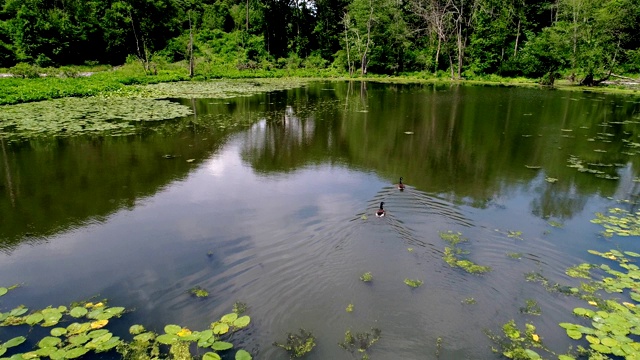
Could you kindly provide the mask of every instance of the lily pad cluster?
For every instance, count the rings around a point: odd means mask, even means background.
[[[0,114],[0,137],[9,138],[33,138],[54,136],[59,137],[64,137],[88,134],[99,134],[122,135],[135,133],[137,123],[153,121],[152,122],[182,117],[193,114],[190,108],[175,102],[164,100],[133,98],[106,98],[94,97],[92,98],[65,98],[32,103],[4,106]]]
[[[601,234],[606,237],[610,237],[614,235],[623,236],[640,236],[640,212],[635,212],[633,213],[620,208],[612,208],[608,210],[610,215],[606,215],[601,213],[596,213],[596,219],[591,220],[591,222],[602,225],[605,229]]]
[[[89,302],[70,307],[65,306],[51,307],[31,312],[27,307],[21,306],[15,308],[8,312],[0,314],[1,326],[16,326],[27,325],[31,327],[39,326],[45,328],[51,328],[48,335],[40,339],[37,343],[37,349],[24,353],[13,354],[12,358],[17,357],[24,359],[49,358],[53,360],[60,359],[71,359],[79,357],[89,352],[99,353],[109,351],[121,345],[122,341],[118,336],[114,336],[109,330],[104,329],[112,318],[120,317],[126,310],[122,307],[110,307],[104,302],[93,303]],[[6,343],[14,346],[27,340],[26,337],[21,336],[10,340]],[[10,346],[0,346],[0,353],[6,352]],[[63,326],[59,324],[64,321],[72,321],[69,325]]]
[[[487,266],[478,265],[467,259],[462,259],[460,255],[466,255],[470,253],[456,246],[459,244],[468,241],[468,239],[462,236],[461,232],[446,231],[448,232],[440,232],[440,237],[451,245],[451,247],[445,247],[445,250],[443,260],[452,267],[456,267],[473,274],[482,274],[491,271],[491,267]]]
[[[613,164],[591,163],[585,164],[585,162],[576,156],[571,155],[567,161],[569,163],[568,167],[577,169],[578,172],[593,174],[595,177],[610,180],[617,180],[620,178],[615,171],[615,168],[619,165],[624,166],[621,164]],[[609,173],[608,173],[600,169],[606,169],[610,167]],[[601,151],[595,150],[597,152],[605,152]]]
[[[216,98],[220,99],[241,96],[248,96],[259,93],[303,87],[307,82],[301,79],[273,79],[265,78],[263,79],[231,80],[215,80],[195,82],[186,81],[182,82],[171,82],[137,86],[135,90],[139,96],[154,98]]]
[[[128,342],[115,335],[106,328],[112,319],[121,317],[126,311],[124,307],[109,307],[106,301],[77,303],[70,306],[47,307],[39,310],[31,310],[24,306],[19,306],[7,312],[0,313],[0,326],[22,326],[50,328],[47,335],[39,339],[30,339],[37,347],[26,352],[11,352],[17,350],[19,346],[27,341],[27,336],[18,336],[0,344],[0,356],[10,355],[10,359],[18,360],[48,358],[52,360],[71,359],[77,358],[89,353],[97,353],[116,351],[124,357],[133,359],[166,358],[167,354],[161,352],[161,345],[169,346],[169,353],[173,358],[192,359],[191,350],[192,344],[207,350],[202,359],[212,360],[221,359],[218,353],[234,348],[233,344],[223,340],[223,336],[245,328],[250,324],[250,316],[240,316],[236,313],[226,314],[218,321],[211,324],[211,328],[204,331],[195,331],[173,324],[165,326],[163,335],[148,331],[141,325],[134,325],[128,330],[133,337],[132,341]],[[251,360],[251,356],[246,350],[238,350],[235,355],[235,360]],[[11,288],[0,287],[0,296],[6,294]]]
[[[640,308],[636,307],[640,300],[640,268],[636,265],[631,263],[630,257],[638,258],[640,254],[633,252],[621,252],[617,250],[612,250],[602,253],[591,249],[590,253],[600,256],[606,259],[616,261],[619,267],[627,271],[615,270],[605,263],[598,266],[591,266],[590,269],[597,269],[603,271],[606,275],[602,276],[600,284],[601,288],[610,293],[621,293],[628,291],[631,302],[610,299],[606,300],[588,300],[589,307],[577,307],[572,312],[577,316],[585,318],[591,323],[587,325],[568,323],[559,324],[566,330],[567,335],[571,338],[577,340],[584,338],[588,341],[591,350],[601,354],[613,355],[630,359],[636,359],[640,354],[640,344],[637,337],[640,333]]]

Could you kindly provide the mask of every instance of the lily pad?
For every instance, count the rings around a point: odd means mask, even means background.
[[[88,312],[88,310],[86,308],[82,307],[75,307],[71,309],[69,313],[72,317],[79,318],[85,316]]]
[[[241,350],[243,349],[237,351],[235,356],[235,360],[252,360],[252,357],[250,353],[245,350]]]
[[[234,327],[239,329],[248,326],[250,322],[250,317],[248,316],[243,316],[234,320],[233,325]]]
[[[220,341],[215,341],[211,346],[211,348],[217,351],[221,351],[226,350],[233,348],[233,344],[228,342]]]
[[[27,339],[23,336],[17,336],[19,337],[15,337],[7,341],[0,346],[2,346],[6,348],[14,347],[19,345],[25,342],[26,340]]]
[[[204,360],[221,360],[221,357],[216,353],[212,352],[208,352],[204,354],[202,358]]]

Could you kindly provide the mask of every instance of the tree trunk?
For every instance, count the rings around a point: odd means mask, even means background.
[[[193,44],[193,32],[191,18],[191,13],[189,10],[189,23],[190,33],[189,50],[188,48],[189,54],[189,76],[191,79],[194,75],[194,71],[195,63],[194,65]]]
[[[522,20],[518,19],[517,30],[514,49],[514,55],[512,56],[516,57],[518,49],[520,32],[521,25],[521,21]]]

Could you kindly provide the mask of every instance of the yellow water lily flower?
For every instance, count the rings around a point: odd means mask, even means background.
[[[108,324],[108,320],[104,319],[106,320],[98,320],[90,324],[92,329],[99,329],[107,325]]]
[[[636,306],[635,305],[635,304],[627,302],[623,302],[623,306],[624,305],[631,308]]]
[[[593,306],[597,306],[597,303],[594,301],[588,301],[589,304]]]
[[[539,340],[539,336],[536,334],[532,334],[532,338],[534,342],[535,341],[538,342]]]
[[[90,308],[94,306],[95,305],[91,302],[89,302],[85,304],[85,308]]]
[[[192,332],[192,331],[186,328],[182,328],[181,330],[176,333],[177,336],[182,337],[190,335]]]
[[[104,305],[104,303],[100,302],[95,304],[94,303],[94,307],[103,307]]]

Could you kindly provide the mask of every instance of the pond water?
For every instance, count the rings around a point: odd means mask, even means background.
[[[634,97],[521,88],[444,85],[399,85],[351,82],[319,82],[297,89],[226,100],[175,100],[193,108],[195,115],[142,129],[137,136],[48,139],[2,143],[0,158],[0,285],[24,284],[0,299],[0,312],[22,304],[34,309],[96,298],[133,310],[113,322],[114,332],[126,338],[129,325],[141,324],[160,333],[167,323],[202,331],[240,300],[248,305],[251,327],[234,335],[234,343],[259,359],[287,359],[289,354],[271,343],[286,341],[286,334],[303,328],[315,334],[317,346],[306,359],[352,359],[353,355],[338,346],[347,330],[360,333],[378,327],[383,335],[367,352],[372,359],[496,359],[484,330],[498,332],[508,320],[533,323],[547,346],[560,353],[579,343],[568,338],[558,322],[576,322],[571,310],[585,303],[577,298],[547,291],[538,283],[525,281],[525,273],[538,272],[553,282],[575,286],[580,282],[564,274],[566,268],[584,262],[601,263],[586,250],[640,250],[637,237],[601,237],[602,227],[589,221],[612,206],[636,211],[640,157],[640,99]],[[466,259],[493,269],[484,275],[469,274],[442,261],[447,244],[439,233],[457,231],[470,241],[459,245]],[[541,315],[522,313],[528,299],[538,302]],[[209,291],[210,297],[199,300],[188,293],[196,285]],[[0,328],[0,342],[25,329]],[[378,219],[374,213],[383,200],[387,216]],[[417,289],[405,285],[405,278],[424,281]],[[402,193],[395,187],[401,175],[407,187]],[[374,279],[367,283],[359,278],[368,271]]]

